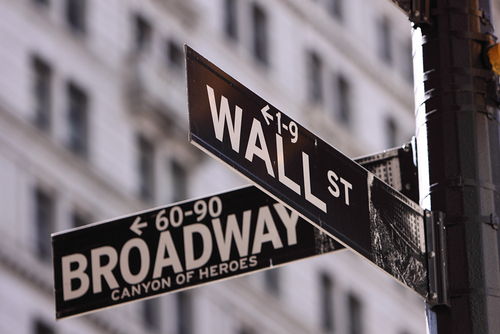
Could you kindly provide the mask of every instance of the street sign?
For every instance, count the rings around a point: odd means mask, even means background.
[[[192,287],[253,272],[343,248],[341,245],[303,220],[299,215],[253,186],[238,189],[208,197],[183,202],[142,212],[105,222],[93,224],[52,235],[56,310],[56,318],[62,318],[132,301]]]
[[[157,245],[163,228],[162,224],[168,221],[172,224],[171,232],[172,240],[178,240],[181,230],[174,228],[178,219],[182,219],[185,226],[198,222],[204,224],[213,219],[209,211],[209,204],[217,212],[215,205],[223,204],[223,209],[219,217],[225,217],[229,223],[237,223],[240,230],[244,223],[228,217],[232,215],[236,218],[248,211],[254,216],[250,221],[250,231],[255,230],[255,210],[265,205],[277,205],[277,201],[253,186],[210,197],[190,201],[134,214],[129,216],[108,221],[53,235],[56,302],[57,317],[61,318],[127,302],[237,276],[258,270],[272,268],[271,264],[279,265],[308,257],[343,249],[343,246],[321,232],[298,216],[295,231],[297,239],[296,245],[287,245],[276,250],[272,249],[258,258],[259,265],[245,270],[237,270],[226,275],[219,275],[211,277],[201,277],[196,281],[191,277],[192,284],[179,284],[163,289],[128,296],[135,287],[114,276],[120,269],[110,269],[119,287],[112,290],[113,277],[102,274],[101,282],[102,291],[97,293],[90,289],[92,271],[96,268],[92,261],[92,254],[99,254],[98,249],[102,247],[113,247],[106,250],[117,254],[130,239],[139,237],[149,245]],[[414,168],[409,161],[412,151],[411,144],[402,147],[355,159],[397,190],[414,190],[403,186],[408,183],[413,184]],[[83,271],[86,275],[68,272],[69,276],[63,276],[62,257],[70,261],[65,265],[71,265],[71,258],[76,266],[82,261],[87,264]],[[283,225],[280,214],[275,215],[276,229],[281,237],[287,233],[287,225]],[[76,285],[83,277],[84,285],[89,284],[86,292],[78,291]],[[222,257],[218,262],[217,257],[208,262],[204,267],[221,266]],[[159,285],[149,278],[145,278],[146,290],[148,282]],[[232,261],[240,261],[239,255],[230,257]],[[231,252],[238,252],[237,246],[232,245]],[[66,286],[66,297],[64,290],[64,281],[69,282]],[[163,282],[166,278],[162,275],[158,282]],[[69,297],[79,293],[83,295],[73,298]],[[151,252],[149,262],[154,261]],[[180,260],[186,256],[177,254]],[[406,169],[399,169],[403,164]],[[290,257],[283,257],[286,252]],[[100,256],[115,256],[104,254]],[[105,280],[107,285],[102,285]]]
[[[190,139],[192,143],[224,162],[248,178],[268,194],[291,207],[311,223],[356,252],[368,259],[422,296],[427,294],[427,276],[423,211],[418,205],[387,185],[365,169],[329,145],[228,75],[190,48],[186,46]]]

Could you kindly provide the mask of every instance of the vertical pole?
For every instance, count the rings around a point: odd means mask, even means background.
[[[430,0],[431,24],[421,26],[425,96],[416,114],[425,120],[416,129],[426,133],[427,165],[418,168],[428,168],[429,185],[427,191],[421,198],[430,199],[431,210],[444,212],[446,228],[449,306],[434,306],[428,313],[431,331],[441,334],[500,334],[500,284],[498,223],[500,214],[500,144],[499,129],[500,115],[498,107],[496,78],[489,67],[485,52],[492,39],[491,13],[489,0]]]

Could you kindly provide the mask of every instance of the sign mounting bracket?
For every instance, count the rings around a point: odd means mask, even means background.
[[[410,21],[418,25],[425,24],[430,24],[430,0],[391,0],[407,14]]]
[[[428,276],[428,290],[427,301],[431,306],[444,305],[449,305],[447,267],[447,259],[445,231],[444,218],[444,213],[437,211],[430,211],[426,210],[424,215],[426,235],[427,256]]]

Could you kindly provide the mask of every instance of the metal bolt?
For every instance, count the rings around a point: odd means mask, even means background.
[[[431,299],[433,300],[436,300],[437,298],[437,293],[433,292],[431,295]]]
[[[429,256],[430,258],[434,258],[435,257],[435,253],[436,252],[433,251],[429,252]]]

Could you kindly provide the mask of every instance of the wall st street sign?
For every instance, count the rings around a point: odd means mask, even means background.
[[[186,46],[190,138],[191,142],[213,156],[221,160],[242,174],[271,196],[286,204],[301,214],[305,219],[337,240],[374,263],[388,273],[424,297],[427,292],[427,273],[425,255],[425,237],[423,211],[418,205],[387,185],[365,169],[335,149],[225,73],[193,50]]]
[[[253,186],[249,186],[220,194],[141,212],[128,216],[52,235],[56,310],[56,318],[62,318],[157,295],[241,275],[344,248],[332,239],[306,222],[296,213]]]

